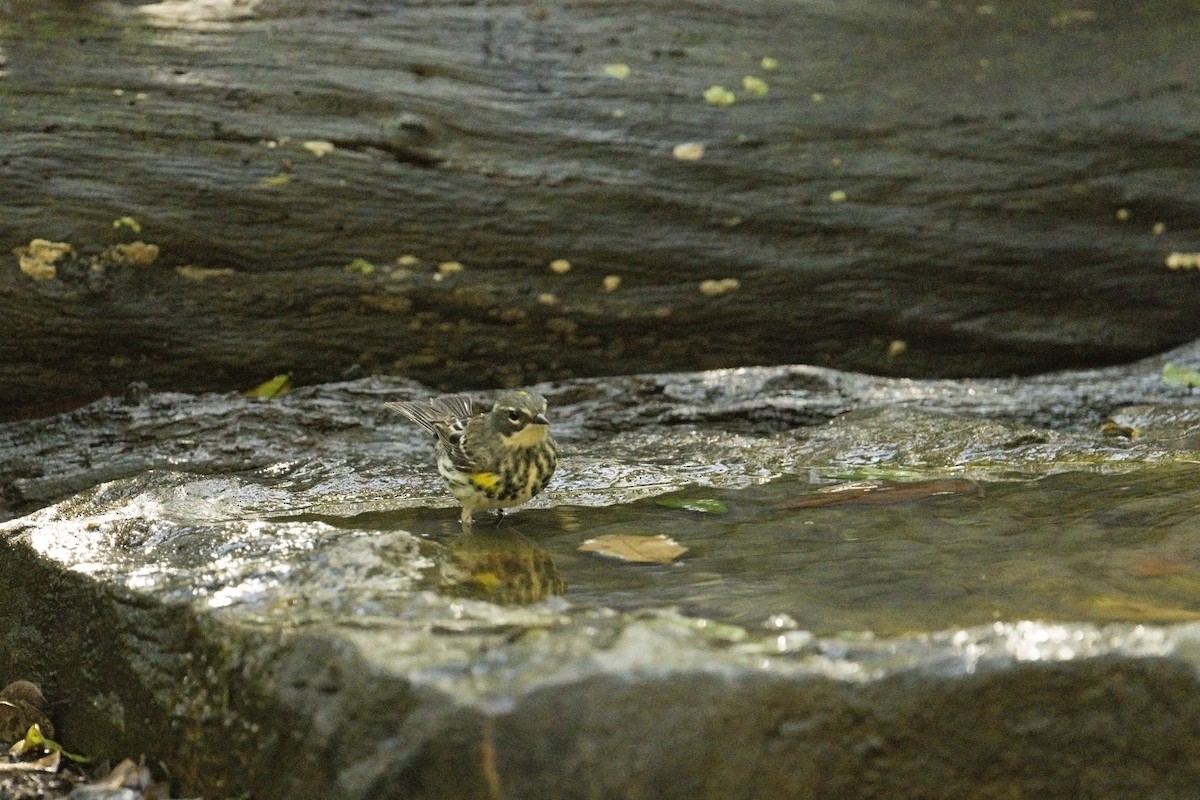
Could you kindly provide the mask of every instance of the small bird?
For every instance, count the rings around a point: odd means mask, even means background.
[[[500,511],[527,502],[547,485],[557,465],[557,446],[550,434],[544,397],[530,391],[518,390],[501,393],[490,412],[475,413],[468,395],[442,395],[426,403],[388,402],[387,406],[434,434],[438,470],[462,507],[461,520],[465,528],[472,525],[472,511],[490,509]]]

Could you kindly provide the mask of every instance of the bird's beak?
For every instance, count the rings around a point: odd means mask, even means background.
[[[548,420],[544,414],[538,414],[532,418],[531,422],[534,424],[545,425],[549,424]]]

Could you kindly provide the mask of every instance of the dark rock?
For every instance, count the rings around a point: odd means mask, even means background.
[[[302,385],[374,373],[408,374],[436,387],[495,387],[579,376],[803,362],[885,374],[919,376],[1005,375],[1129,361],[1200,336],[1200,281],[1164,266],[1168,253],[1193,251],[1197,237],[1196,120],[1181,112],[1200,89],[1193,59],[1197,8],[1186,2],[1056,13],[1037,2],[971,6],[845,2],[820,8],[770,0],[739,4],[736,17],[669,2],[568,6],[358,3],[349,11],[306,2],[207,4],[43,4],[16,0],[0,33],[10,114],[0,145],[0,239],[8,250],[38,237],[70,241],[84,254],[133,235],[113,221],[133,216],[162,256],[151,266],[114,265],[34,282],[11,259],[0,271],[0,416],[52,414],[144,380],[155,391],[247,388],[283,372]],[[718,83],[740,95],[727,109],[705,104],[702,92]],[[671,150],[684,141],[707,145],[701,161],[679,161]],[[735,279],[739,289],[711,296],[698,289],[705,279]],[[422,259],[410,277],[396,280],[396,259],[410,253]],[[454,260],[466,271],[435,281],[434,264]],[[748,74],[770,84],[762,98],[740,90]],[[322,158],[302,146],[313,139],[336,146]],[[371,275],[343,269],[360,257],[375,263]],[[546,269],[558,257],[575,265],[565,276]],[[625,81],[604,73],[615,62],[630,66]],[[601,288],[609,273],[625,279],[616,292]]]
[[[150,395],[133,407],[114,398],[53,419],[4,425],[2,458],[37,459],[58,482],[20,484],[25,495],[56,503],[0,525],[0,674],[30,676],[57,699],[61,733],[72,749],[106,759],[139,752],[167,765],[179,795],[327,798],[817,797],[1186,796],[1200,777],[1200,640],[1193,611],[1160,594],[1092,598],[1037,584],[1051,563],[1067,558],[1076,577],[1084,536],[1099,530],[1106,550],[1141,559],[1137,533],[1154,514],[1156,538],[1190,536],[1195,489],[1187,442],[1200,422],[1196,398],[1161,381],[1162,358],[1127,367],[1018,380],[916,382],[791,366],[545,385],[564,455],[557,483],[495,533],[456,533],[422,433],[387,415],[382,400],[420,395],[422,387],[378,378],[299,390],[270,402],[231,396]],[[907,505],[779,510],[778,497],[816,489],[855,468],[972,478],[979,492],[909,492]],[[589,567],[574,549],[597,530],[668,527],[695,548],[678,568]],[[976,571],[994,580],[1017,565],[1012,618],[978,624]],[[730,520],[636,501],[697,484],[720,496]],[[1145,436],[1112,439],[1099,424],[1119,400],[1142,404],[1112,416]],[[704,601],[663,602],[678,578],[715,587]],[[906,598],[914,616],[897,616],[894,589],[928,574],[944,579]],[[1168,560],[1133,563],[1139,575],[1190,574],[1189,560]],[[975,527],[993,530],[947,574],[938,571]],[[829,579],[818,555],[825,545],[847,548],[846,569]],[[738,550],[767,530],[784,531],[751,557]],[[790,610],[762,588],[784,581]],[[1170,354],[1177,364],[1195,363],[1195,349]]]

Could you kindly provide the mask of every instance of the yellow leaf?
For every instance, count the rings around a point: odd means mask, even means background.
[[[24,740],[25,746],[30,749],[43,747],[46,741],[39,724],[33,723],[28,730]]]
[[[768,84],[763,80],[755,76],[745,76],[743,79],[743,88],[752,95],[762,96],[767,94],[768,90]]]
[[[778,69],[779,63],[776,58],[768,56],[764,56],[761,61],[761,67],[765,70],[770,71]]]
[[[33,239],[28,246],[16,248],[13,252],[18,256],[20,270],[25,274],[35,280],[53,280],[57,275],[56,263],[66,256],[75,253],[73,246],[64,242],[53,242],[43,239]]]
[[[604,68],[605,73],[611,77],[621,80],[625,79],[629,76],[631,71],[628,65],[622,63],[606,64]]]
[[[139,240],[131,243],[114,245],[108,252],[113,261],[122,264],[140,267],[150,266],[158,257],[160,250],[158,245],[145,243]]]
[[[1164,365],[1162,372],[1162,381],[1168,385],[1192,389],[1200,386],[1200,371],[1188,368],[1169,362]]]
[[[1166,258],[1165,263],[1168,269],[1177,270],[1200,269],[1200,253],[1171,252]]]
[[[583,552],[593,552],[599,555],[631,563],[670,563],[684,554],[689,549],[679,544],[671,538],[661,534],[652,536],[625,534],[610,534],[587,540],[577,549]]]
[[[113,221],[113,229],[119,229],[124,227],[129,229],[134,233],[140,233],[142,228],[139,222],[131,216],[123,216]]]
[[[289,374],[282,374],[262,383],[245,393],[245,397],[263,399],[272,399],[285,393],[291,389]]]
[[[673,149],[673,155],[677,160],[693,161],[698,160],[703,157],[705,150],[704,144],[695,142],[677,144]]]
[[[729,293],[740,289],[740,281],[735,278],[725,278],[720,280],[712,279],[707,279],[700,282],[699,287],[700,292],[706,296],[713,297]]]
[[[703,96],[705,101],[712,105],[720,107],[728,106],[734,103],[736,99],[735,94],[724,87],[719,85],[713,85],[704,91]]]
[[[182,265],[175,268],[175,272],[185,279],[199,282],[211,278],[229,277],[235,274],[234,270],[230,268],[207,268],[190,265]]]
[[[284,186],[291,182],[291,175],[284,173],[278,174],[261,178],[257,182],[259,186],[272,188]]]

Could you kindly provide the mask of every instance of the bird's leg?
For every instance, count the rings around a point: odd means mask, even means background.
[[[464,507],[461,512],[460,518],[463,528],[469,530],[471,529],[473,525],[471,509]]]
[[[496,524],[497,528],[499,526],[504,516],[504,509],[498,508],[496,511]]]

